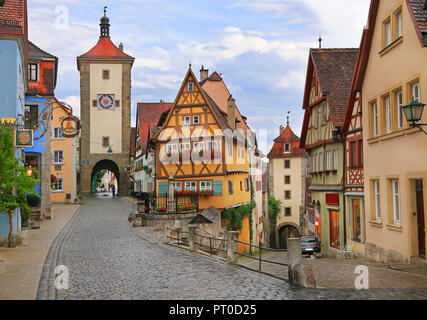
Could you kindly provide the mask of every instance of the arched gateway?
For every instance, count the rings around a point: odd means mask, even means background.
[[[107,169],[114,173],[119,183],[120,195],[130,195],[130,177],[127,169],[130,165],[130,155],[129,151],[130,141],[131,111],[131,71],[134,58],[124,53],[122,44],[119,49],[110,39],[110,22],[104,9],[104,15],[101,19],[100,28],[100,37],[96,46],[86,53],[77,58],[78,69],[80,73],[81,101],[81,170],[80,177],[82,193],[90,193],[94,175],[98,170]]]

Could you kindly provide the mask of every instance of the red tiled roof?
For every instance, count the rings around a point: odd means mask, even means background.
[[[0,6],[0,33],[7,33],[24,34],[26,21],[25,22],[26,14],[25,10],[26,8],[26,0],[6,0],[4,6]]]
[[[148,139],[153,136],[153,132],[157,127],[158,122],[161,116],[164,112],[169,111],[172,107],[174,103],[165,103],[138,103],[137,108],[137,114],[139,126],[139,132],[141,143],[141,147],[144,153],[147,151],[147,145]]]
[[[425,40],[427,37],[427,4],[426,0],[408,0],[408,7],[414,19],[415,24],[418,29],[418,31],[422,40],[424,40],[424,47],[425,45],[426,47],[427,43]]]
[[[317,74],[322,92],[328,94],[329,107],[331,108],[333,123],[334,121],[335,126],[342,126],[344,121],[353,77],[359,50],[358,48],[353,48],[349,49],[311,49],[310,53],[312,57],[315,70]]]
[[[78,62],[81,60],[90,60],[94,59],[109,60],[109,59],[114,60],[120,60],[129,61],[133,62],[135,58],[131,57],[131,56],[124,53],[124,52],[114,45],[110,38],[100,38],[97,44],[90,50],[86,53],[82,55],[77,58]]]
[[[307,155],[305,149],[300,148],[300,139],[294,133],[289,125],[281,132],[280,136],[274,139],[274,143],[272,148],[267,156],[270,159],[275,158],[303,156]],[[284,154],[284,143],[291,143],[291,152]]]

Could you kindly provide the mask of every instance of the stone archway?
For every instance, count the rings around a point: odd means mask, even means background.
[[[92,170],[91,179],[91,186],[92,184],[96,174],[100,171],[105,169],[113,173],[115,178],[117,179],[117,185],[120,186],[120,172],[119,168],[115,162],[111,160],[104,159],[96,163]],[[117,194],[120,190],[116,190]]]
[[[280,249],[287,249],[287,240],[290,238],[300,237],[301,233],[300,228],[300,226],[290,222],[286,222],[277,226],[276,233],[276,242],[278,245]]]

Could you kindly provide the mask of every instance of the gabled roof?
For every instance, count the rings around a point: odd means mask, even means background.
[[[90,50],[86,53],[82,55],[77,58],[78,66],[79,71],[80,69],[80,61],[104,60],[108,60],[128,62],[132,63],[136,59],[124,53],[124,52],[114,45],[110,38],[100,38],[95,46]]]
[[[30,60],[34,60],[41,61],[45,59],[57,59],[57,57],[41,49],[35,45],[35,44],[30,41],[28,42],[29,46],[28,45],[29,53],[29,58]]]
[[[300,140],[294,133],[288,124],[287,127],[282,130],[280,135],[275,139],[274,138],[274,143],[270,151],[267,156],[269,159],[276,158],[294,157],[299,156],[307,156],[305,149],[300,148]],[[291,144],[291,152],[284,154],[284,146],[285,142]]]
[[[358,48],[353,48],[351,49],[311,49],[310,52],[313,60],[314,68],[318,77],[321,90],[328,95],[328,100],[333,122],[335,126],[340,126],[342,127],[346,113],[348,100],[355,68],[357,58],[359,50]]]
[[[227,116],[228,113],[227,102],[231,95],[220,74],[213,72],[209,77],[200,83],[203,89],[212,99],[216,104],[223,115]],[[236,120],[236,129],[240,129],[245,132],[250,129],[246,122],[248,118],[242,116],[237,106],[236,107],[236,114],[235,112]]]
[[[218,220],[219,217],[220,219],[221,211],[212,206],[210,206],[210,207],[204,210],[199,214],[192,220],[191,220],[189,224],[211,224]]]
[[[148,140],[155,134],[154,130],[157,129],[157,125],[163,113],[170,111],[173,105],[172,103],[167,103],[162,102],[158,103],[137,103],[137,127],[139,127],[139,131],[141,146],[143,153],[146,153]]]

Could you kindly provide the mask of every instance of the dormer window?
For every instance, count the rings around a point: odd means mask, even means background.
[[[190,92],[194,92],[194,83],[192,82],[188,82],[188,91]]]
[[[32,81],[38,81],[38,65],[34,63],[30,63],[28,66],[29,70],[29,80]]]
[[[285,143],[284,146],[284,151],[286,152],[290,152],[291,150],[291,145],[289,143]]]

